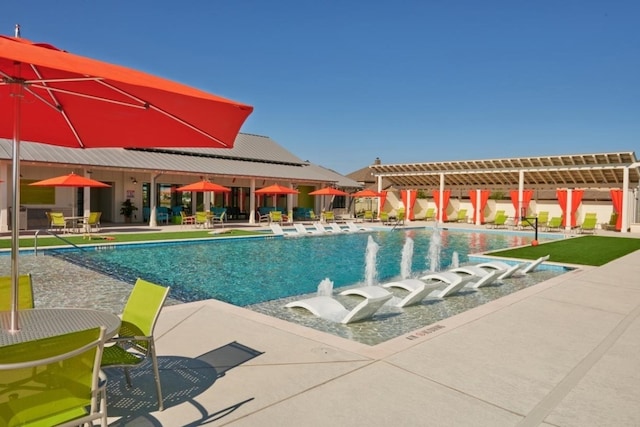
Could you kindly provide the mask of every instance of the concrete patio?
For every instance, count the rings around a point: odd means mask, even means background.
[[[133,378],[134,388],[126,389],[121,374],[109,374],[109,415],[113,426],[194,426],[198,425],[267,426],[377,426],[400,425],[468,426],[640,426],[640,269],[640,250],[636,252],[598,268],[585,267],[376,346],[367,346],[214,300],[165,307],[155,328],[166,410],[158,413],[151,370],[139,369]]]

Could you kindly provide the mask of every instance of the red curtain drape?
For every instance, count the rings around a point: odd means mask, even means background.
[[[614,210],[618,213],[616,224],[616,230],[620,232],[622,225],[622,207],[623,189],[611,189],[610,192],[613,206]]]
[[[520,204],[519,201],[519,190],[510,190],[510,196],[512,203],[514,207],[515,214],[515,218],[520,218],[523,212],[519,212],[518,209]],[[533,190],[529,189],[530,190],[523,190],[523,197],[522,206],[525,210],[525,216],[528,209],[531,200],[533,196]]]
[[[483,213],[488,201],[489,194],[490,194],[489,190],[480,190],[479,210],[480,212],[480,223],[484,225],[484,217]],[[475,225],[477,218],[477,213],[478,209],[475,207],[478,205],[477,194],[477,190],[469,190],[469,194],[471,201],[473,209],[473,222]]]
[[[577,209],[581,203],[583,197],[584,191],[577,189],[572,191],[572,205],[569,207],[570,211],[568,215],[567,214],[568,190],[564,189],[558,189],[556,193],[557,194],[557,198],[563,214],[562,217],[562,226],[565,227],[567,226],[567,218],[570,217],[570,227],[576,227],[577,223],[576,216]]]
[[[572,195],[571,218],[571,228],[576,227],[577,223],[577,210],[582,201],[584,190],[580,189],[576,189],[572,191]]]
[[[556,192],[558,202],[562,211],[562,225],[566,227],[566,222],[567,214],[566,216],[567,204],[567,190],[563,189],[558,189]]]
[[[408,220],[415,220],[415,214],[414,209],[417,198],[417,191],[414,190],[410,192],[410,194],[408,190],[401,190],[401,198],[407,212],[409,212]],[[409,198],[408,196],[409,193]]]
[[[379,191],[380,207],[378,214],[378,219],[380,216],[380,211],[381,213],[383,209],[386,202],[387,196],[387,191],[385,190]]]
[[[449,203],[450,195],[450,190],[443,190],[443,200],[440,204],[440,194],[439,190],[433,190],[433,196],[436,207],[439,213],[442,205],[442,222],[447,221],[448,218],[446,213],[446,209]],[[439,214],[435,218],[440,218]]]

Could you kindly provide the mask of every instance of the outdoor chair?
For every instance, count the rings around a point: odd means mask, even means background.
[[[366,221],[373,222],[374,218],[373,217],[373,211],[371,210],[365,210],[363,216],[363,221]]]
[[[139,367],[146,358],[151,358],[155,379],[159,409],[163,411],[163,402],[158,365],[153,334],[155,325],[163,305],[169,292],[169,287],[164,287],[138,278],[128,299],[121,317],[122,321],[117,337],[109,340],[105,348],[102,360],[102,368],[104,369],[120,367],[124,369],[127,385],[131,388],[131,380],[128,369]]]
[[[380,218],[379,218],[383,225],[384,224],[388,224],[390,222],[389,218],[389,214],[386,212],[380,212]]]
[[[54,231],[57,230],[62,230],[63,234],[67,229],[67,221],[64,216],[63,212],[49,212],[48,214],[50,221],[50,229]]]
[[[562,226],[562,217],[552,217],[549,221],[546,228],[546,231],[560,231],[560,230]]]
[[[275,210],[269,212],[269,223],[277,223],[282,224],[283,220],[283,217],[282,212]]]
[[[196,227],[206,227],[208,226],[209,218],[209,214],[205,211],[197,211],[195,216],[195,220],[194,223]]]
[[[89,233],[93,231],[98,232],[100,229],[100,224],[101,212],[90,212],[90,214],[85,223],[84,222],[85,231]],[[95,226],[95,230],[93,229]]]
[[[425,214],[425,216],[424,220],[427,221],[434,221],[435,219],[435,208],[431,207],[432,208],[428,208]]]
[[[0,425],[5,426],[31,425],[46,426],[74,426],[86,424],[93,425],[93,420],[100,420],[100,426],[107,427],[106,379],[100,377],[100,364],[104,342],[104,328],[94,328],[0,347]]]
[[[326,211],[322,214],[325,222],[335,222],[335,215],[333,211]]]
[[[397,222],[403,224],[404,224],[406,213],[405,208],[398,208],[397,211],[397,216],[396,214]]]
[[[188,216],[184,211],[180,211],[180,215],[181,225],[195,225],[196,223],[196,215]]]
[[[18,279],[18,309],[29,309],[34,308],[33,292],[32,285],[32,279],[31,274],[27,274],[23,275],[20,275]],[[2,276],[0,279],[0,311],[11,311],[11,276]]]
[[[587,214],[581,225],[580,225],[578,229],[578,233],[583,234],[588,233],[595,234],[596,230],[597,222],[597,218],[596,214],[592,214],[592,215]]]
[[[609,222],[601,224],[601,228],[605,230],[615,231],[618,217],[618,213],[616,212],[612,212]]]
[[[157,207],[156,210],[156,220],[159,224],[161,222],[165,223],[169,223],[169,211],[167,207]]]
[[[216,222],[217,223],[221,224],[222,227],[224,227],[224,222],[226,218],[227,209],[225,208],[211,208],[211,215],[210,220],[211,224],[215,227]]]

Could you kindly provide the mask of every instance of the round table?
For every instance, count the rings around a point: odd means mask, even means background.
[[[119,317],[109,312],[91,309],[69,308],[37,308],[35,309],[19,310],[19,331],[9,331],[11,311],[0,311],[0,346],[14,344],[82,330],[101,326],[105,327],[105,340],[113,337],[118,331],[121,321]]]

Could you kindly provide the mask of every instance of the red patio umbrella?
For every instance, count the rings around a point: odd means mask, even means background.
[[[309,195],[319,195],[326,196],[324,195],[337,196],[346,196],[350,195],[348,193],[332,187],[326,187],[309,193]]]
[[[196,192],[230,192],[231,190],[230,188],[217,184],[211,182],[206,180],[201,181],[176,188],[176,191],[187,192],[187,191]]]
[[[29,184],[31,186],[67,187],[85,187],[102,188],[111,187],[110,185],[102,182],[71,173],[71,174],[60,176],[39,181]]]
[[[103,147],[173,147],[180,146],[229,148],[233,146],[237,133],[253,108],[182,84],[123,67],[72,54],[45,43],[36,43],[20,38],[0,36],[0,104],[4,113],[0,115],[0,137],[13,139],[13,207],[20,206],[19,178],[20,140],[26,140],[61,146],[86,148]],[[18,330],[18,257],[19,215],[12,215],[11,275],[12,281],[11,330]]]
[[[255,191],[255,194],[262,195],[268,195],[295,194],[299,194],[298,190],[293,189],[288,187],[282,186],[278,184],[275,184],[270,186],[264,187]]]
[[[371,197],[380,197],[379,193],[373,191],[373,190],[366,189],[353,193],[349,194],[353,197],[358,197],[362,198]]]

